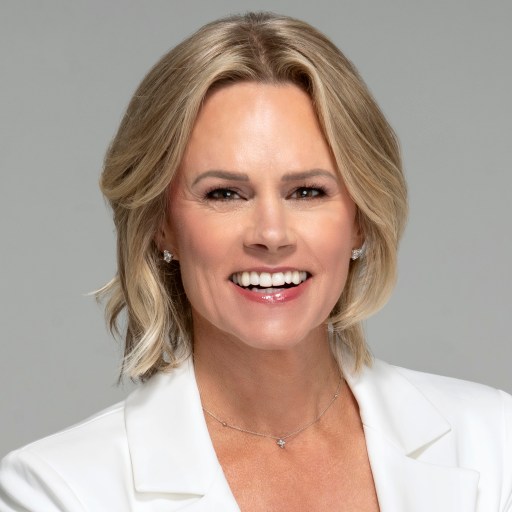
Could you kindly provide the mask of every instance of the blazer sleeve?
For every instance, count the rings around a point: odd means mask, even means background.
[[[504,423],[504,476],[502,497],[500,511],[507,512],[512,512],[512,396],[502,391],[500,391],[503,397]]]
[[[23,448],[7,455],[0,463],[0,512],[85,512],[85,509],[71,489],[60,475],[46,462],[28,448]]]

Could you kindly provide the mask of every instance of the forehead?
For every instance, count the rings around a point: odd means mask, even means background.
[[[208,167],[221,165],[236,170],[247,172],[254,168],[281,168],[288,167],[288,171],[306,168],[322,167],[334,167],[330,150],[321,128],[310,97],[300,88],[291,84],[274,85],[245,82],[220,87],[207,96],[196,120],[181,166],[186,170],[190,168],[203,172]]]

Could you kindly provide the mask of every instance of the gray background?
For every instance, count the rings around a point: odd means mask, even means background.
[[[64,427],[124,397],[131,385],[115,387],[120,349],[105,331],[101,309],[84,294],[104,284],[114,273],[114,241],[112,221],[97,186],[103,155],[132,92],[152,64],[166,51],[205,22],[232,12],[265,9],[302,18],[321,29],[354,61],[400,137],[410,189],[411,216],[400,254],[400,279],[390,304],[367,324],[369,339],[374,354],[391,362],[421,370],[479,381],[512,392],[510,328],[512,273],[511,213],[511,35],[512,3],[505,1],[319,1],[311,2],[189,1],[0,1],[0,174],[1,272],[0,455],[20,445]]]

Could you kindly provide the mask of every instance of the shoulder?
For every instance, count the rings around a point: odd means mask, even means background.
[[[372,366],[363,369],[360,374],[349,375],[349,380],[356,398],[360,399],[360,411],[364,424],[397,447],[410,458],[435,467],[461,468],[477,472],[479,476],[479,492],[482,503],[496,503],[496,495],[501,503],[499,510],[512,510],[512,397],[507,393],[482,384],[393,366],[376,359]]]
[[[389,366],[419,390],[434,406],[439,412],[453,423],[465,425],[480,423],[487,429],[492,428],[501,429],[503,434],[512,428],[512,396],[504,391],[482,384],[465,380],[428,373],[413,370],[395,366]]]
[[[84,510],[80,495],[80,485],[75,486],[75,482],[106,483],[111,479],[111,473],[129,462],[124,423],[124,402],[120,402],[67,429],[29,444],[8,454],[0,463],[0,511],[21,510],[59,510],[80,511]],[[38,508],[33,508],[36,503]]]
[[[483,490],[493,480],[501,482],[501,510],[512,510],[512,396],[505,392],[486,385],[459,379],[442,376],[396,367],[392,367],[423,394],[449,423],[452,429],[451,437],[460,461],[466,467],[487,468],[480,471],[480,486]]]
[[[490,465],[501,466],[510,492],[512,494],[512,396],[504,391],[485,385],[465,380],[443,376],[387,365],[390,372],[396,372],[408,383],[418,390],[449,424],[451,429],[450,436],[461,460],[469,461],[473,457],[487,459]],[[377,361],[377,366],[387,364]]]
[[[29,511],[66,511],[71,512],[89,510],[132,510],[137,500],[138,489],[152,491],[157,487],[172,487],[173,482],[180,481],[184,465],[178,462],[187,461],[191,453],[208,443],[207,430],[199,432],[202,413],[192,370],[189,363],[170,372],[157,374],[139,386],[124,400],[67,429],[29,444],[8,454],[0,463],[0,512]],[[211,456],[209,466],[197,455],[198,464],[215,469],[215,460]],[[196,403],[195,413],[190,412],[190,403]]]
[[[465,426],[481,424],[487,429],[501,429],[503,434],[505,429],[512,429],[512,396],[505,392],[487,385],[461,379],[414,370],[392,365],[376,359],[370,371],[378,381],[391,380],[396,386],[396,391],[400,393],[399,386],[395,383],[403,383],[401,387],[412,386],[427,399],[438,412],[448,420],[453,428],[459,424]]]
[[[505,392],[490,386],[466,380],[429,373],[414,370],[396,366],[388,365],[392,370],[397,372],[418,389],[429,399],[440,407],[448,406],[450,410],[462,411],[467,410],[482,412],[502,412],[511,405],[512,396]],[[386,364],[378,360],[377,364]]]
[[[356,397],[360,399],[361,412],[375,425],[385,423],[401,424],[408,431],[426,428],[427,424],[437,424],[438,433],[450,431],[449,437],[466,452],[478,451],[478,447],[474,446],[474,440],[478,439],[478,445],[487,447],[498,455],[503,453],[503,447],[512,450],[510,446],[512,434],[512,396],[503,391],[484,385],[464,380],[417,371],[391,365],[375,358],[372,367],[367,367],[358,375],[348,377]],[[512,451],[508,457],[512,459]]]
[[[78,423],[63,430],[22,447],[15,452],[21,455],[25,453],[32,453],[43,458],[50,454],[54,458],[64,461],[74,457],[81,452],[91,455],[91,451],[98,455],[115,449],[118,442],[122,440],[124,433],[124,400],[101,411]]]

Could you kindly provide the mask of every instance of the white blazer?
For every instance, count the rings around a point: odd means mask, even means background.
[[[212,446],[204,418],[191,360],[169,374],[158,374],[136,390],[124,401],[75,426],[10,453],[0,464],[0,511],[61,512],[170,512],[179,510],[189,512],[230,512],[239,511]],[[396,368],[376,359],[374,366],[355,376],[345,369],[347,381],[359,405],[381,512],[512,512],[512,396],[483,385]]]

